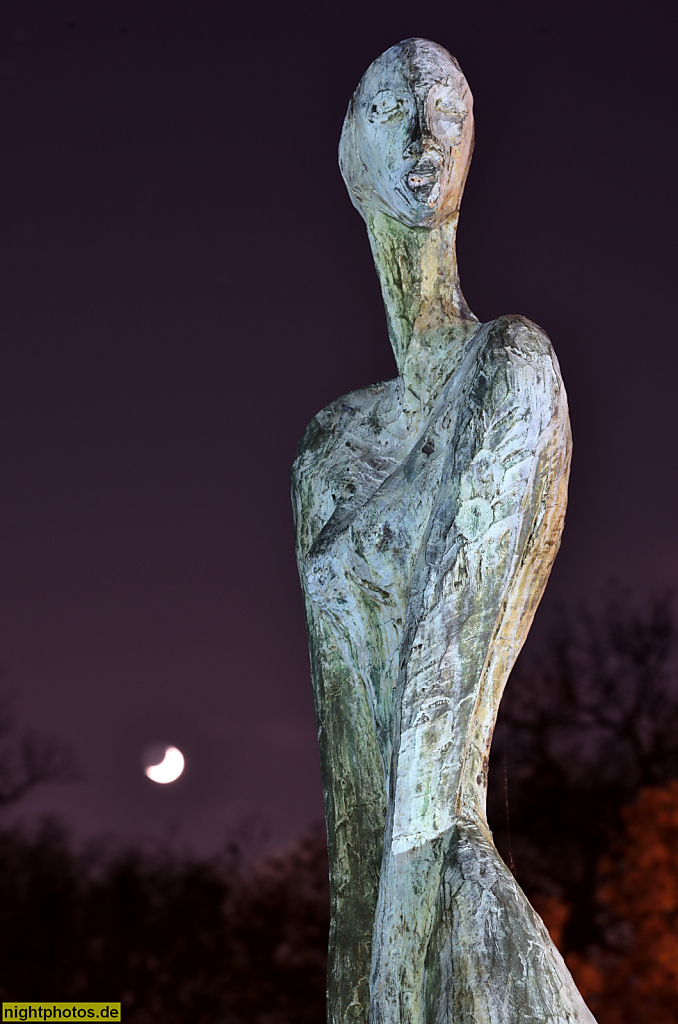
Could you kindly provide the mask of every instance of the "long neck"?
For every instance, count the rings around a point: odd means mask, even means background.
[[[367,220],[368,232],[386,309],[389,333],[399,372],[406,386],[423,406],[427,406],[460,363],[466,344],[477,328],[478,322],[467,306],[460,288],[456,259],[456,216],[437,228],[410,228],[381,213],[370,213]]]

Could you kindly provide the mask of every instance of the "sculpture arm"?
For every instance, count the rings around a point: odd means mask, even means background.
[[[530,322],[512,316],[491,324],[469,381],[414,572],[401,658],[388,815],[373,940],[370,1023],[385,1024],[427,1019],[422,1005],[440,1007],[459,1024],[497,1024],[502,1020],[591,1021],[554,946],[494,848],[484,813],[489,747],[498,704],[508,674],[528,630],[558,547],[565,509],[570,442],[566,397],[548,338]],[[514,952],[512,935],[524,930],[525,943],[541,950],[539,971]]]
[[[448,828],[462,805],[476,806],[483,820],[488,757],[495,715],[506,678],[525,638],[559,546],[565,510],[571,446],[566,398],[556,359],[547,336],[524,318],[506,317],[492,324],[468,384],[465,402],[441,479],[427,534],[418,555],[401,653],[398,733],[395,745],[394,836],[407,843],[434,836]]]

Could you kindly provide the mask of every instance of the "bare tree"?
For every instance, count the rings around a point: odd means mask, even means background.
[[[621,592],[612,592],[599,611],[583,607],[576,614],[563,614],[539,658],[523,656],[514,670],[501,708],[490,773],[489,817],[504,857],[513,862],[518,879],[531,896],[545,893],[565,900],[573,908],[563,941],[569,948],[580,949],[605,940],[595,903],[598,857],[623,834],[621,807],[633,800],[642,786],[663,784],[678,777],[678,677],[674,659],[677,635],[669,594],[653,597],[641,608]]]
[[[0,696],[0,811],[16,803],[35,788],[46,783],[75,781],[79,776],[74,752],[68,744],[28,729],[17,731],[11,711],[11,702],[9,696]]]

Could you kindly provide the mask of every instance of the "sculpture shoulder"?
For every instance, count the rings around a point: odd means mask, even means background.
[[[505,315],[485,325],[485,339],[481,352],[517,364],[531,365],[536,369],[541,367],[552,369],[560,379],[560,368],[551,342],[547,334],[536,324],[525,317],[518,315]]]
[[[393,470],[401,459],[403,446],[407,443],[407,430],[402,417],[402,383],[397,379],[362,389],[340,397],[315,416],[302,436],[292,468],[291,483],[299,552],[307,551],[325,524],[339,510],[361,505]]]
[[[355,452],[356,445],[360,446],[360,442],[371,442],[389,420],[395,423],[398,419],[398,399],[399,383],[397,379],[372,385],[341,396],[318,413],[309,423],[298,445],[292,472],[293,483],[303,470],[313,465],[316,470],[323,464],[336,461],[344,461],[346,454],[340,447],[348,448]]]
[[[484,325],[475,363],[473,384],[470,393],[471,400],[482,405],[502,403],[506,400],[539,409],[542,415],[547,412],[567,418],[567,399],[557,358],[549,338],[543,330],[527,318],[508,314]]]

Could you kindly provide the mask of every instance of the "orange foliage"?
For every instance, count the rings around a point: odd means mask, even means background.
[[[532,905],[542,919],[548,931],[553,942],[562,954],[563,948],[563,934],[571,913],[571,908],[567,903],[556,897],[537,893],[532,899]]]
[[[588,958],[576,953],[566,954],[566,960],[580,990],[601,1024],[676,1024],[678,1020],[678,781],[665,786],[643,789],[636,803],[624,809],[625,843],[616,855],[601,858],[598,901],[602,911],[610,915],[612,934],[617,939],[615,952],[592,951]],[[553,901],[540,910],[558,946],[567,917],[567,905]]]
[[[603,968],[575,951],[565,956],[567,965],[570,970],[580,992],[587,1003],[596,1009],[599,1003],[603,1003],[604,1009],[602,1015],[598,1013],[600,1024],[606,1024],[611,1018],[605,1016],[605,1007],[608,1001],[607,984],[607,978]]]

